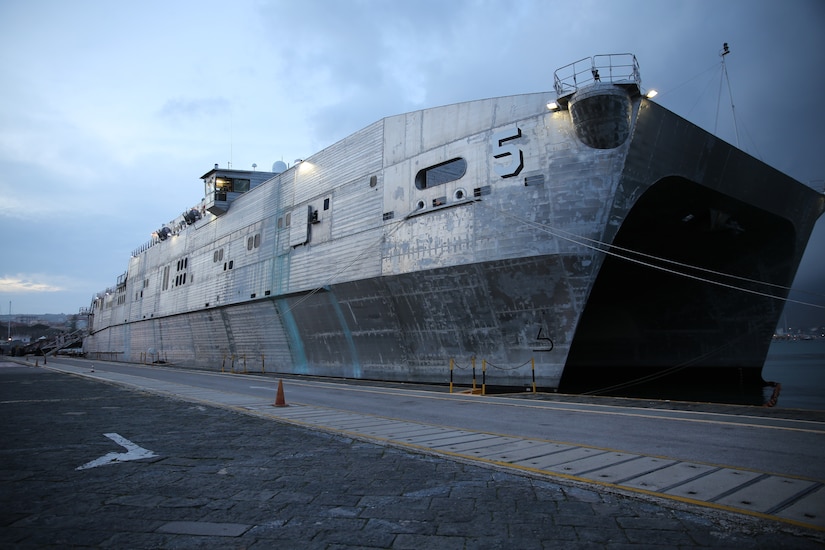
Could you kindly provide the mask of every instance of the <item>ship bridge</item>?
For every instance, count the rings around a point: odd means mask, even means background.
[[[215,216],[219,216],[227,212],[232,202],[238,197],[279,174],[275,172],[237,170],[229,168],[220,168],[216,163],[214,168],[200,177],[204,180],[205,192],[206,210]]]

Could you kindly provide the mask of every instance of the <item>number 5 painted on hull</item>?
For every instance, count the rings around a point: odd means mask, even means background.
[[[504,143],[521,137],[521,131],[519,127],[504,130],[494,133],[492,137],[493,157],[497,159],[509,157],[507,164],[494,164],[494,170],[500,177],[505,178],[517,176],[523,168],[523,152],[513,144],[506,144]]]

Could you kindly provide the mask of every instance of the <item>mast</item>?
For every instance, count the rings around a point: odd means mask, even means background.
[[[728,43],[723,43],[723,48],[719,54],[721,58],[722,71],[726,81],[729,95],[736,139],[736,144],[737,148],[741,148],[734,103],[728,73],[726,67],[725,58],[730,52]],[[719,106],[721,101],[722,87],[722,81],[720,78],[720,85],[719,96],[717,102],[717,106],[716,125],[714,129],[714,134],[716,134],[716,126],[718,126]]]

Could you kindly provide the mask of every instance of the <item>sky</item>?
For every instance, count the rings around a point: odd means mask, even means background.
[[[144,0],[135,3],[92,0],[0,0],[2,86],[0,93],[0,314],[75,313],[125,272],[131,251],[149,240],[152,232],[200,201],[204,193],[200,176],[215,165],[268,170],[276,160],[291,164],[384,117],[443,104],[513,94],[552,91],[554,70],[576,60],[600,53],[635,53],[645,88],[660,91],[654,101],[734,144],[738,141],[744,150],[821,192],[825,186],[825,108],[821,100],[825,78],[825,3],[820,0],[577,0],[232,0]],[[788,308],[789,324],[825,322],[825,220],[819,220],[794,284],[794,298],[821,305]],[[731,94],[722,77],[722,43],[731,45],[725,61]]]

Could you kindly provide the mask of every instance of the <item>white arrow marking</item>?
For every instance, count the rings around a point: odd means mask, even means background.
[[[76,468],[76,470],[81,470],[88,469],[108,464],[142,459],[154,457],[158,455],[151,451],[143,448],[124,438],[116,433],[103,434],[128,450],[126,453],[120,453],[112,452]]]

